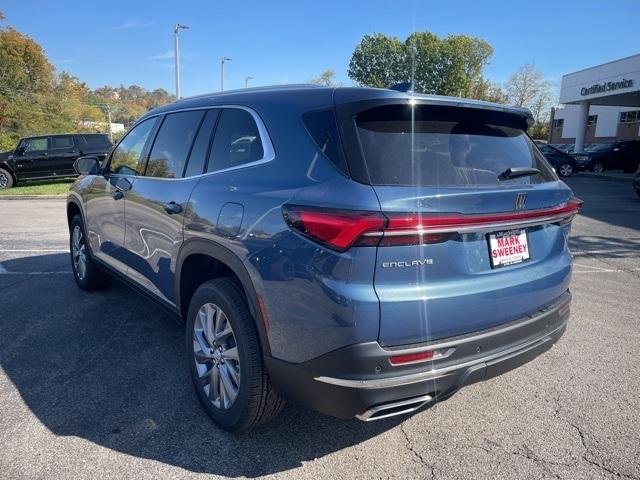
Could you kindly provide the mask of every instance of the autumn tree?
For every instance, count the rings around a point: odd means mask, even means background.
[[[327,69],[319,75],[313,79],[309,80],[309,83],[321,85],[329,87],[337,87],[341,85],[336,79],[336,75],[333,70]]]
[[[44,108],[47,100],[52,95],[54,80],[53,67],[47,59],[41,47],[33,40],[10,27],[0,28],[0,149],[4,150],[15,146],[15,140],[27,132],[40,130],[46,126],[49,117]]]
[[[534,124],[530,129],[531,136],[535,138],[546,138],[548,133],[548,126],[549,114],[552,103],[552,99],[550,83],[544,76],[542,72],[537,69],[531,64],[524,64],[517,69],[510,77],[505,86],[508,103],[518,106],[528,108],[532,113],[534,120]]]

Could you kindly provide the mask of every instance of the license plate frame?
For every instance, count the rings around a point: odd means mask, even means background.
[[[530,246],[527,229],[523,228],[519,228],[510,230],[491,232],[486,235],[490,264],[492,269],[497,269],[520,264],[525,263],[531,260]],[[524,240],[525,251],[509,255],[502,255],[502,257],[507,257],[507,260],[496,262],[493,253],[494,249],[504,248],[508,248],[512,247],[521,249]],[[516,236],[517,240],[509,240],[508,245],[500,245],[498,240],[506,237],[512,239]]]

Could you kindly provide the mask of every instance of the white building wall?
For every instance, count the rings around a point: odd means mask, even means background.
[[[596,101],[612,95],[622,94],[636,92],[640,90],[640,54],[625,58],[579,71],[562,76],[560,92],[560,103],[564,104],[585,101]],[[605,84],[608,82],[618,82],[622,80],[631,81],[632,83],[629,87],[616,89],[609,91],[590,93],[592,94],[583,93],[583,89],[587,89],[596,84]],[[595,102],[598,103],[612,103],[610,102]],[[628,105],[628,103],[622,103]]]
[[[616,137],[621,112],[628,111],[638,110],[638,107],[619,107],[591,105],[589,111],[589,115],[598,115],[595,134],[596,137]],[[555,112],[555,119],[564,119],[564,123],[562,133],[562,138],[575,138],[577,133],[578,125],[577,119],[578,117],[579,105],[569,104],[561,108],[557,108]]]

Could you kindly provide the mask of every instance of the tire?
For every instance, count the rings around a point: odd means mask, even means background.
[[[264,367],[256,327],[240,288],[229,278],[220,278],[205,282],[195,292],[190,303],[187,322],[186,343],[190,372],[197,395],[205,411],[216,424],[225,430],[237,432],[250,430],[276,417],[284,407],[285,402],[275,390]]]
[[[563,163],[558,169],[558,171],[561,177],[568,177],[570,176],[575,172],[571,163]]]
[[[592,164],[591,167],[592,172],[597,173],[601,173],[604,171],[604,167],[601,162],[596,162]]]
[[[83,223],[80,215],[76,215],[72,220],[70,227],[70,254],[72,269],[77,284],[82,290],[91,291],[101,289],[110,285],[112,278],[109,274],[102,270],[92,258],[86,243],[86,237]]]
[[[0,190],[12,188],[14,185],[14,181],[13,177],[11,173],[5,169],[0,168]]]

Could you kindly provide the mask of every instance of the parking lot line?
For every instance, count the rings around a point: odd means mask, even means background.
[[[67,249],[0,249],[0,253],[21,253],[42,252],[65,253],[67,253],[71,250]]]

